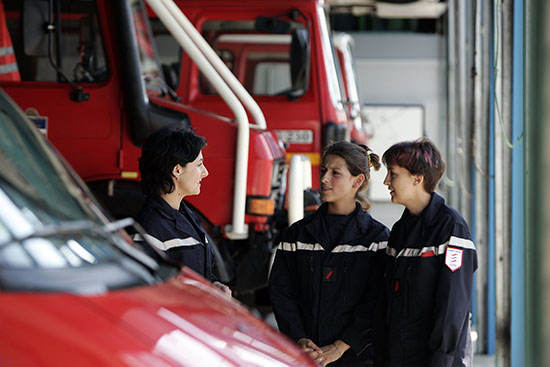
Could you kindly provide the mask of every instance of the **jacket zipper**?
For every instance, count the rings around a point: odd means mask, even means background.
[[[414,264],[415,263],[411,262],[408,265],[406,273],[406,292],[404,296],[404,316],[407,317],[409,312],[409,298],[411,297],[412,293],[411,291],[412,287],[411,274],[410,274]]]

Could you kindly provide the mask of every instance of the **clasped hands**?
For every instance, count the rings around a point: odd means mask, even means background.
[[[321,366],[326,366],[331,363],[339,359],[348,348],[350,346],[340,340],[337,340],[331,344],[321,347],[317,346],[311,339],[307,338],[301,338],[297,343],[301,349],[305,351],[310,357],[312,359]]]

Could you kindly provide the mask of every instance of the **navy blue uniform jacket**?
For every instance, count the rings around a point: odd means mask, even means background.
[[[382,264],[389,234],[389,229],[374,219],[358,204],[350,219],[342,230],[338,244],[326,244],[326,232],[332,228],[325,228],[323,217],[326,212],[326,203],[311,215],[295,223],[286,231],[278,248],[269,281],[270,296],[279,329],[296,342],[303,337],[311,338],[318,346],[327,345],[339,339],[352,346],[340,359],[330,366],[361,365],[361,361],[370,361],[372,357],[371,341],[372,333],[372,319],[377,293],[381,288],[384,268]],[[325,248],[333,249],[328,252]]]
[[[430,203],[415,220],[406,208],[401,218],[393,226],[388,244],[389,265],[386,274],[386,347],[386,365],[392,366],[423,367],[471,366],[472,362],[469,317],[472,290],[473,274],[477,267],[476,250],[472,241],[467,224],[458,212],[445,204],[444,198],[433,192]]]
[[[217,280],[213,273],[213,256],[211,246],[208,242],[206,235],[199,221],[182,200],[179,211],[174,209],[162,197],[149,197],[137,217],[138,221],[148,234],[148,239],[158,248],[166,252],[169,258],[192,269],[210,281]],[[139,240],[138,236],[134,236],[134,240]]]

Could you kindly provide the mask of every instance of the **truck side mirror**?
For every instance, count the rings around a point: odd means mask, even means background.
[[[310,58],[310,52],[309,31],[306,29],[294,29],[291,34],[290,57],[290,66],[292,87],[292,91],[289,96],[294,98],[303,95],[307,89],[309,80]]]
[[[22,21],[23,27],[22,37],[24,54],[30,56],[48,56],[48,36],[46,29],[49,20],[49,2],[46,0],[24,0],[22,7]]]

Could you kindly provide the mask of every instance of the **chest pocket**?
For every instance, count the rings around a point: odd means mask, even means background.
[[[295,272],[299,289],[299,295],[302,303],[307,304],[310,302],[313,296],[314,278],[314,274],[316,273],[315,264],[316,262],[314,258],[316,256],[310,251],[296,251],[296,259],[294,272]]]
[[[411,305],[410,305],[417,289],[416,282],[417,284],[416,273],[419,257],[404,257],[397,259],[394,265],[393,278],[390,285],[392,294],[395,301],[400,301],[402,314],[407,315]]]
[[[356,254],[344,257],[342,264],[340,286],[343,290],[342,299],[343,303],[349,303],[354,304],[358,302],[367,290],[367,289],[371,284],[370,273],[371,267],[370,260],[371,262],[371,257],[365,254],[359,253],[354,253]]]
[[[415,314],[422,315],[431,310],[433,306],[433,301],[437,287],[437,280],[439,279],[440,259],[437,255],[429,257],[413,257],[401,259],[393,280],[394,284],[393,292],[395,296],[400,296],[402,304],[402,312],[407,316],[412,310]]]

